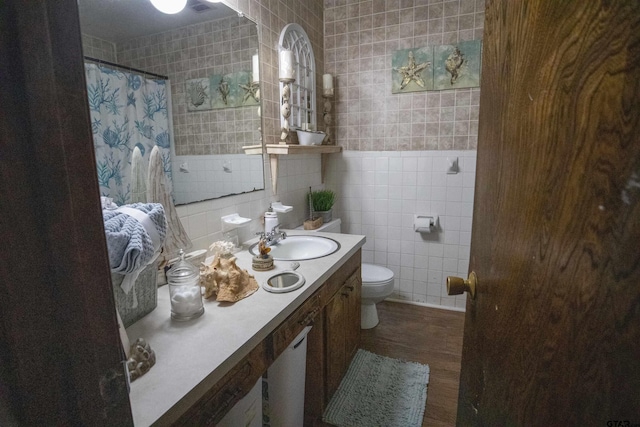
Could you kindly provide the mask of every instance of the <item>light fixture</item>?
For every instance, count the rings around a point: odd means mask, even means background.
[[[160,11],[166,14],[175,14],[183,10],[187,3],[187,0],[150,0],[153,6]]]

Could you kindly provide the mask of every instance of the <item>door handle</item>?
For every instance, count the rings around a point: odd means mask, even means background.
[[[467,291],[470,295],[472,299],[475,299],[477,280],[477,275],[473,270],[469,275],[468,279],[464,279],[459,277],[453,276],[447,276],[447,295],[459,295]]]

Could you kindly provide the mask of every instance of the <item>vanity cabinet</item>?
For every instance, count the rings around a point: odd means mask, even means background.
[[[360,339],[361,283],[360,268],[358,269],[339,290],[329,302],[325,308],[325,319],[326,355],[326,378],[325,382],[326,398],[326,404],[330,400],[340,383],[351,361],[357,350]]]
[[[174,425],[189,426],[211,426],[220,421],[232,407],[248,393],[268,368],[306,326],[311,324],[313,327],[307,336],[307,357],[305,387],[305,425],[314,425],[320,418],[329,398],[333,394],[358,346],[360,334],[360,327],[361,251],[359,250],[325,281],[322,286],[254,348],[219,381],[200,398],[198,402],[186,411]]]

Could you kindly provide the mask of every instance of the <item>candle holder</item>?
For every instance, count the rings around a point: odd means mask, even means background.
[[[324,104],[323,115],[323,119],[325,126],[325,130],[326,136],[325,140],[326,144],[331,145],[333,144],[332,134],[331,127],[333,119],[331,113],[332,109],[332,105],[331,100],[334,96],[332,88],[330,91],[326,90],[323,92]]]
[[[290,135],[289,120],[291,113],[290,99],[291,89],[289,85],[296,80],[292,78],[281,78],[279,79],[283,86],[282,90],[281,107],[280,111],[283,118],[283,122],[280,139],[280,144],[286,144],[290,142]]]

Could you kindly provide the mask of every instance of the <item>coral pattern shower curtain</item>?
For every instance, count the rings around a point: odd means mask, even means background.
[[[148,166],[151,149],[156,145],[160,148],[167,185],[171,186],[171,169],[169,115],[167,98],[169,87],[168,81],[149,79],[139,75],[87,62],[85,68],[92,129],[101,196],[111,197],[117,205],[130,204],[132,195],[131,172],[132,153],[135,147],[139,148],[142,155],[143,163]]]

